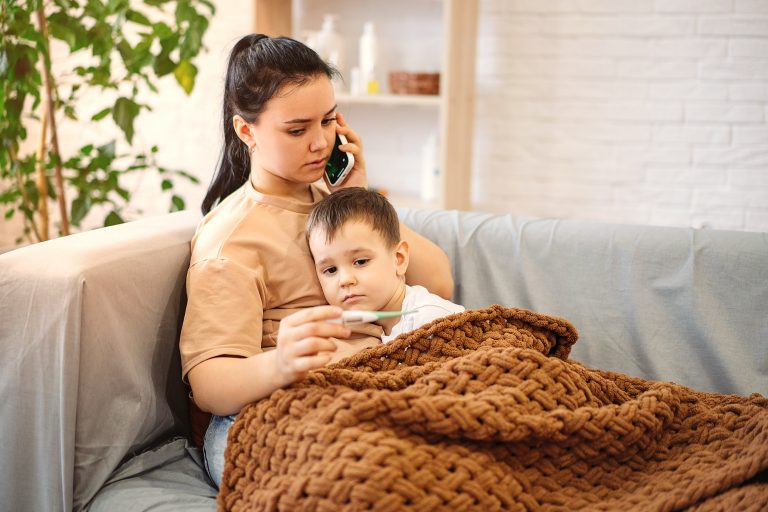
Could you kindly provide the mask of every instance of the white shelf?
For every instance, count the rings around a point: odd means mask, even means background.
[[[441,104],[442,98],[438,95],[414,95],[392,94],[358,95],[351,95],[347,93],[338,93],[336,97],[337,102],[341,104],[361,104],[380,105],[385,106],[389,105],[394,106],[418,106],[439,108]]]

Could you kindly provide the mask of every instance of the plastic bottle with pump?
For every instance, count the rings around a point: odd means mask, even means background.
[[[359,72],[361,84],[360,89],[363,94],[377,94],[379,89],[378,72],[378,45],[375,33],[375,28],[374,23],[369,21],[364,24],[363,33],[359,42]]]
[[[320,31],[315,34],[312,40],[314,44],[313,48],[323,60],[331,64],[343,74],[345,70],[343,61],[344,45],[343,37],[337,32],[335,26],[336,16],[332,14],[326,14],[323,19],[322,27]]]

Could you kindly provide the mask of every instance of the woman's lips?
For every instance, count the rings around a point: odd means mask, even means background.
[[[314,169],[320,168],[324,168],[327,160],[327,158],[323,158],[307,163],[306,165],[311,168]]]

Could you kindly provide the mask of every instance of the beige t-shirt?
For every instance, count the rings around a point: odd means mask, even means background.
[[[186,282],[188,301],[180,341],[182,375],[185,379],[190,369],[201,362],[216,356],[247,357],[275,347],[280,319],[302,308],[326,304],[316,273],[304,232],[307,215],[315,202],[329,194],[319,185],[311,185],[313,203],[303,203],[262,194],[255,190],[249,181],[225,199],[202,220],[192,241],[192,254]],[[351,340],[338,340],[334,361],[380,342],[381,328],[370,324],[357,329]]]

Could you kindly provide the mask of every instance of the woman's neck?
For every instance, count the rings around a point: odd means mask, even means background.
[[[293,182],[271,175],[265,178],[264,174],[252,171],[249,178],[252,186],[257,191],[263,194],[271,196],[294,200],[303,203],[309,203],[314,202],[310,184]]]

